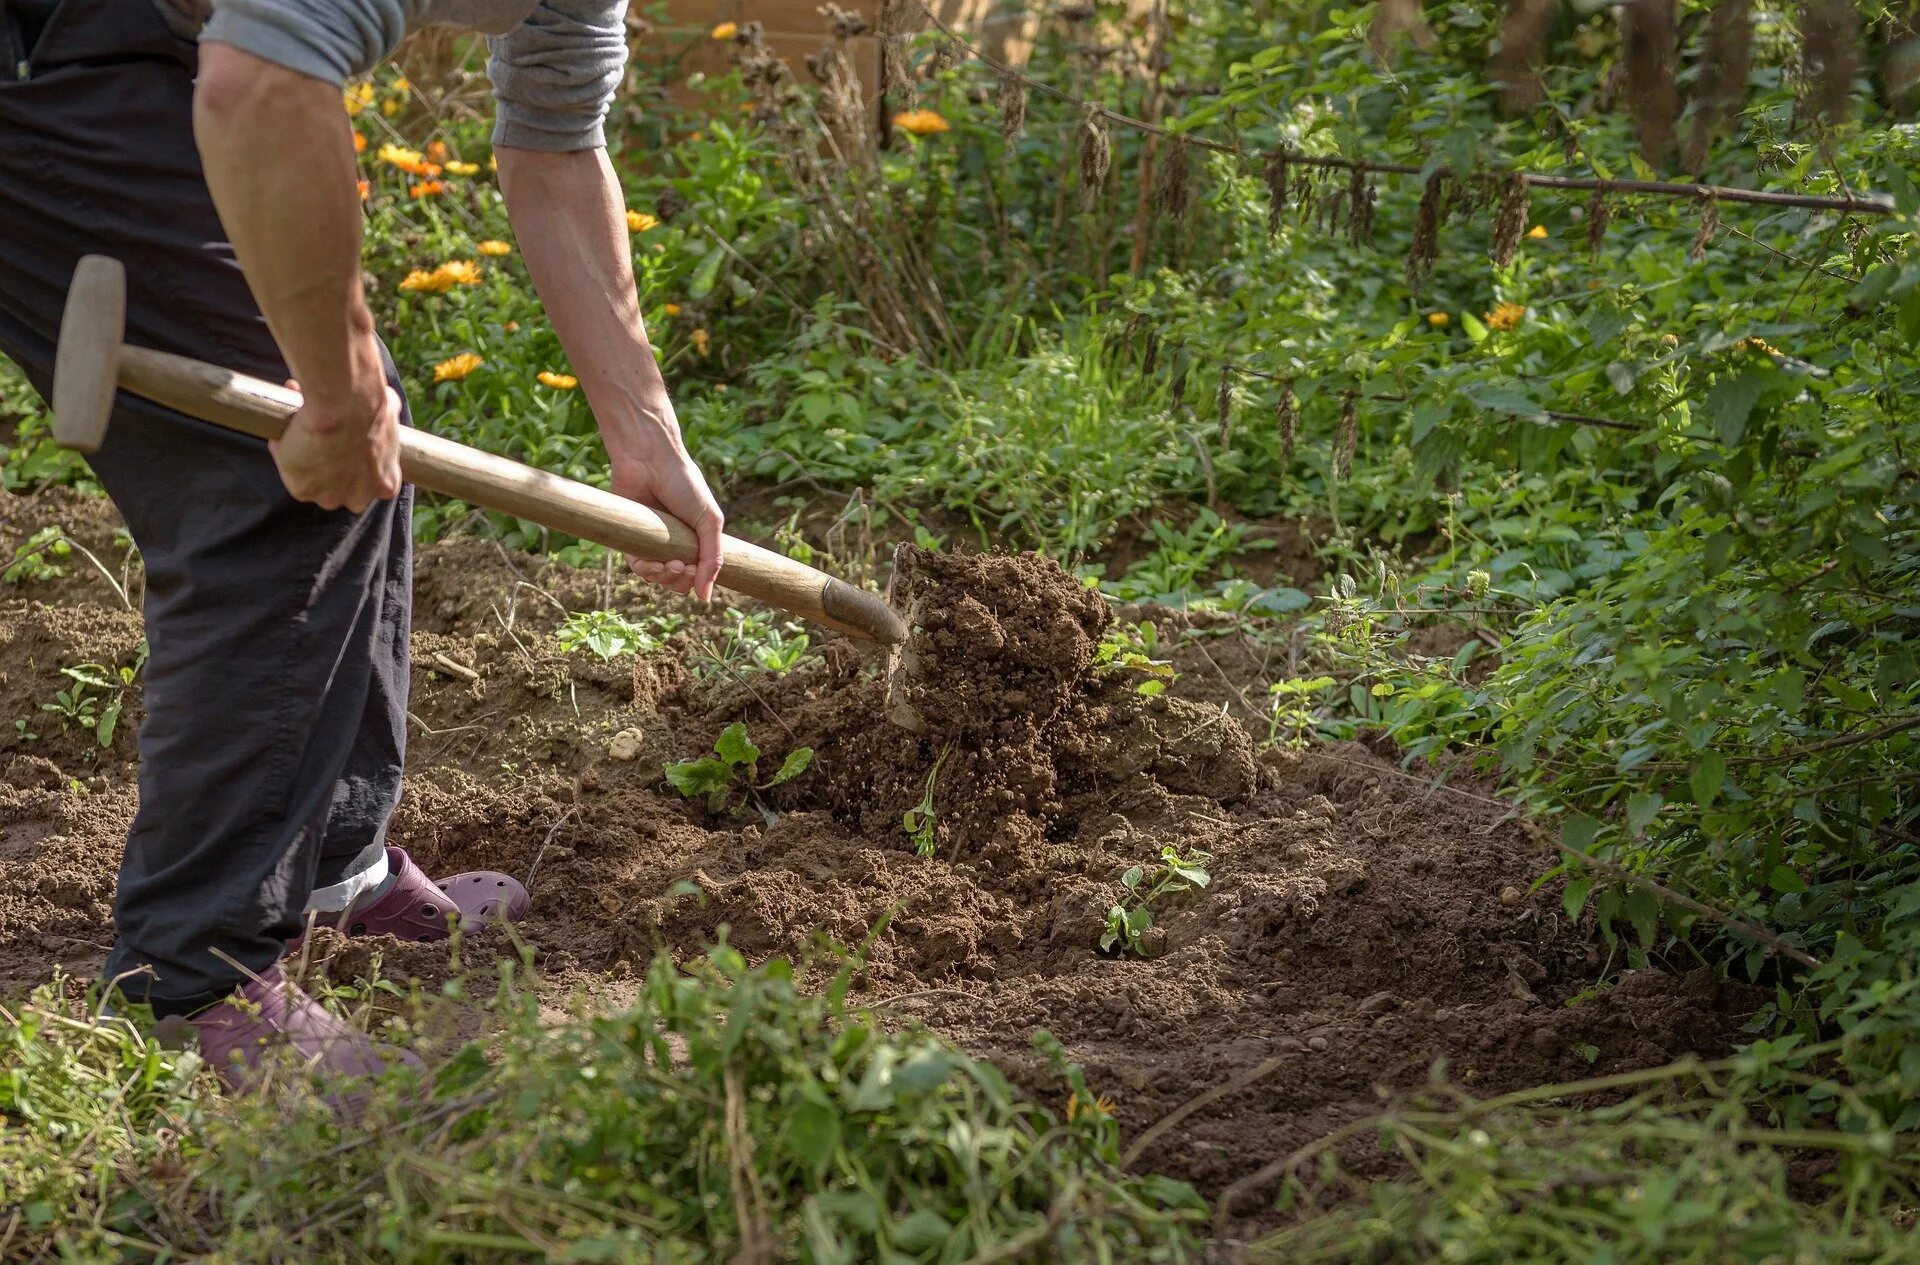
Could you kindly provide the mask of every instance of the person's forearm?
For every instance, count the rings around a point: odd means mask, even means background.
[[[548,152],[502,147],[496,151],[501,185],[523,257],[553,325],[581,381],[614,461],[648,461],[663,446],[677,450],[681,443],[663,379],[643,329],[633,274],[623,201],[611,164],[603,150]]]
[[[195,132],[209,189],[256,300],[310,406],[317,411],[316,426],[367,425],[377,413],[385,388],[384,372],[360,280],[361,217],[348,124],[337,87],[218,43],[202,48],[195,100]]]

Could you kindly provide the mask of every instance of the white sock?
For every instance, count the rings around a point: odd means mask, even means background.
[[[357,906],[363,906],[385,894],[397,878],[391,871],[384,847],[374,864],[328,887],[316,889],[311,893],[305,908],[306,913],[339,914]]]

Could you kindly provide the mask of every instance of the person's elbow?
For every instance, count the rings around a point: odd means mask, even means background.
[[[257,128],[274,125],[292,112],[319,109],[339,110],[339,88],[323,80],[298,72],[232,45],[208,43],[201,48],[194,100],[196,130],[205,133],[208,129]]]

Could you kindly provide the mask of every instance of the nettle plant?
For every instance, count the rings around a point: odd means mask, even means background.
[[[735,722],[724,729],[715,742],[712,756],[665,765],[665,775],[670,784],[688,799],[706,795],[710,809],[718,813],[738,798],[758,802],[758,794],[789,782],[807,770],[814,755],[812,747],[798,747],[786,756],[777,772],[765,782],[759,781],[758,762],[761,750],[750,739],[745,722]]]
[[[1203,867],[1211,863],[1211,854],[1198,848],[1184,854],[1173,844],[1161,847],[1159,862],[1152,866],[1133,865],[1121,876],[1126,895],[1109,909],[1105,928],[1100,941],[1100,951],[1110,953],[1122,948],[1145,956],[1144,935],[1153,925],[1152,904],[1164,896],[1209,886],[1212,875]]]

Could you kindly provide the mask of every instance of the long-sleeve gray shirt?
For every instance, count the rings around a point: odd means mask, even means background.
[[[510,147],[554,151],[589,149],[604,145],[604,122],[628,54],[624,24],[627,0],[212,0],[211,14],[199,35],[200,41],[227,44],[297,72],[337,83],[370,72],[412,29],[446,23],[483,32],[489,37],[488,71],[497,101],[493,143]],[[154,0],[163,13],[177,19],[181,10],[204,9],[206,0]]]

